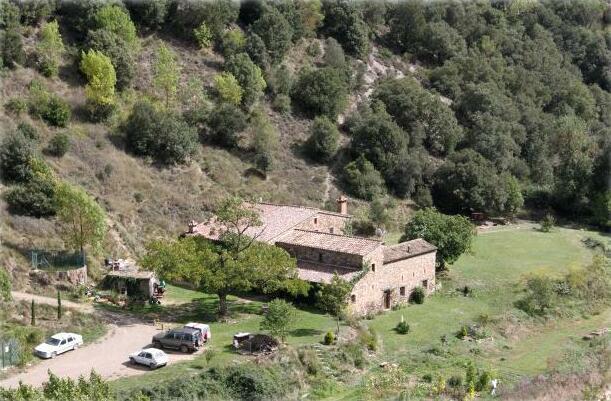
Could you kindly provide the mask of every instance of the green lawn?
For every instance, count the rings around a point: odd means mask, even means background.
[[[593,252],[582,244],[581,239],[591,237],[608,244],[609,238],[594,232],[559,228],[550,233],[542,233],[526,225],[500,229],[480,234],[476,239],[471,253],[463,256],[452,266],[448,277],[440,281],[444,287],[421,305],[413,305],[383,314],[365,323],[374,328],[380,337],[381,350],[376,359],[409,364],[417,375],[434,371],[453,373],[462,371],[462,364],[467,360],[475,360],[477,365],[498,371],[506,381],[545,371],[550,363],[588,331],[611,324],[611,316],[609,311],[593,317],[568,319],[547,323],[530,323],[529,329],[515,338],[502,338],[495,333],[495,342],[488,346],[457,340],[454,335],[462,325],[471,323],[482,314],[495,318],[509,312],[521,316],[512,304],[520,297],[518,283],[525,274],[540,271],[560,275],[572,267],[582,266],[590,262]],[[261,301],[230,297],[231,320],[219,323],[214,317],[217,305],[216,297],[169,285],[166,305],[156,309],[156,312],[181,324],[190,319],[210,323],[214,338],[209,348],[216,354],[211,363],[219,365],[244,358],[232,352],[230,346],[233,334],[240,331],[258,332],[261,319]],[[326,331],[334,329],[334,320],[315,311],[299,310],[297,328],[287,340],[290,345],[318,343]],[[206,367],[205,357],[199,356],[193,361],[177,365],[145,375],[116,381],[114,385],[118,390],[153,382],[188,371],[195,371]],[[444,335],[448,338],[447,355],[443,357],[433,355],[426,350],[441,344],[440,339]],[[410,334],[402,336],[392,331],[403,315],[411,327]],[[473,296],[465,297],[455,290],[465,285],[474,289]],[[345,394],[337,394],[334,399],[354,399],[354,389],[347,388]]]

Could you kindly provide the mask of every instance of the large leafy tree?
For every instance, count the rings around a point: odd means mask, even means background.
[[[280,62],[291,45],[292,32],[292,28],[284,16],[276,8],[269,8],[264,13],[252,26],[253,31],[262,39],[266,46],[270,60],[274,63]]]
[[[71,185],[67,183],[59,183],[56,189],[57,216],[62,226],[62,234],[65,242],[74,249],[84,253],[85,246],[89,246],[95,251],[99,251],[107,231],[106,215],[103,209],[99,206],[95,200],[82,189]]]
[[[138,40],[135,27],[128,14],[125,9],[117,5],[113,5],[109,4],[99,9],[94,16],[94,27],[97,29],[105,29],[115,34],[127,43],[131,48],[135,48],[137,46]]]
[[[227,295],[256,288],[264,292],[270,292],[284,289],[294,292],[304,292],[308,286],[298,280],[295,261],[287,252],[280,248],[257,241],[257,235],[252,236],[247,234],[248,229],[256,229],[262,225],[259,214],[237,197],[231,197],[223,201],[216,210],[215,220],[223,229],[219,241],[212,242],[203,237],[193,236],[171,241],[155,241],[147,246],[147,254],[141,261],[142,266],[157,273],[168,280],[183,280],[192,283],[204,292],[216,294],[219,299],[219,315],[226,316],[228,312]]]
[[[365,58],[369,50],[369,32],[368,27],[362,18],[361,9],[357,3],[344,0],[329,0],[322,3],[322,11],[324,15],[322,30],[325,35],[333,37],[340,43],[347,53],[360,58]]]
[[[339,141],[340,135],[336,126],[332,121],[325,117],[316,117],[310,131],[310,136],[307,143],[308,151],[313,158],[320,161],[325,162],[331,159],[337,151],[339,147]]]
[[[437,264],[441,269],[445,269],[446,265],[455,262],[459,256],[470,249],[475,234],[475,230],[471,222],[465,217],[457,215],[446,215],[439,212],[433,208],[427,208],[416,212],[405,228],[401,241],[405,241],[420,238],[425,240],[437,247]]]
[[[109,57],[116,72],[116,86],[119,91],[129,87],[136,73],[135,69],[134,52],[132,48],[118,35],[106,29],[98,29],[96,30],[90,30],[87,37],[87,43],[90,48],[101,52]]]

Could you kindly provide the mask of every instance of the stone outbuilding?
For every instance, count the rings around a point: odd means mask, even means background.
[[[296,258],[299,277],[306,281],[316,283],[329,283],[335,274],[354,284],[350,297],[350,310],[358,316],[391,308],[397,304],[407,302],[412,291],[417,287],[422,287],[427,294],[435,290],[435,275],[436,247],[422,239],[417,239],[390,246],[385,245],[382,240],[346,235],[344,232],[352,217],[347,213],[347,199],[342,196],[337,200],[338,212],[331,212],[310,207],[257,203],[251,205],[260,215],[262,226],[247,228],[246,234],[259,240],[283,248],[291,255]],[[217,241],[226,229],[214,219],[201,223],[191,222],[185,235],[199,235]]]

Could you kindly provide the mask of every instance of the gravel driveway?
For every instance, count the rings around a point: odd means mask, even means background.
[[[113,315],[119,319],[110,324],[106,335],[94,343],[86,344],[75,351],[71,351],[60,355],[54,359],[43,360],[22,372],[0,381],[0,387],[11,388],[17,387],[20,381],[27,385],[39,386],[48,380],[48,370],[61,377],[69,377],[75,379],[82,375],[88,376],[92,369],[106,379],[113,379],[146,373],[150,369],[139,366],[134,366],[128,363],[128,355],[149,345],[153,335],[160,332],[155,326],[132,320],[123,316]],[[195,354],[183,354],[178,352],[166,351],[169,356],[169,364],[192,359]]]

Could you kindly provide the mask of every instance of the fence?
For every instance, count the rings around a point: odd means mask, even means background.
[[[12,338],[6,339],[0,338],[0,370],[13,366],[19,363],[20,357],[20,344],[16,339]]]
[[[31,263],[33,269],[52,270],[69,270],[79,268],[85,266],[86,257],[84,253],[77,252],[71,253],[63,251],[53,251],[31,250]]]

